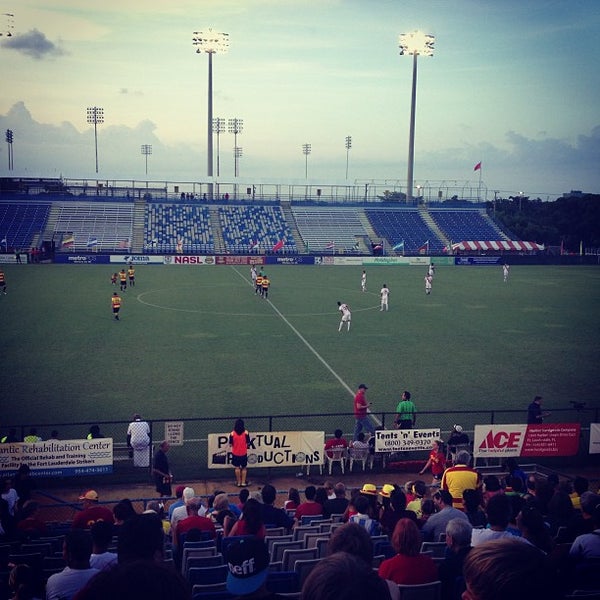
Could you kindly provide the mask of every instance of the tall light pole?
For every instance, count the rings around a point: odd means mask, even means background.
[[[348,178],[349,156],[349,151],[352,146],[352,137],[350,136],[346,136],[345,140],[346,156],[346,181]]]
[[[14,166],[13,142],[13,131],[10,129],[6,129],[6,140],[8,147],[8,170],[13,170]]]
[[[305,157],[305,177],[307,180],[308,176],[308,157],[311,152],[311,144],[306,143],[302,145],[302,151]]]
[[[414,141],[415,133],[416,101],[417,69],[417,55],[429,56],[433,56],[433,50],[435,39],[433,35],[425,34],[419,31],[415,31],[407,34],[400,34],[399,39],[400,55],[404,55],[408,54],[413,56],[413,69],[410,124],[408,165],[407,184],[407,202],[411,202],[413,198]]]
[[[142,145],[141,146],[141,154],[145,156],[145,170],[146,176],[148,173],[148,156],[152,154],[152,145],[148,144],[144,144]]]
[[[235,146],[234,149],[235,171],[235,177],[237,178],[239,174],[239,159],[242,157],[243,153],[243,148],[241,147]]]
[[[226,132],[225,125],[225,118],[213,118],[212,125],[213,123],[213,133],[216,133],[217,137],[217,177],[221,176],[220,175],[220,134]]]
[[[238,156],[237,147],[237,135],[243,131],[243,120],[238,118],[230,118],[228,121],[228,126],[229,132],[234,134],[234,176],[237,177],[238,175],[238,159],[241,155],[241,151]]]
[[[219,52],[223,53],[227,51],[229,44],[229,35],[226,33],[215,32],[210,27],[208,30],[193,32],[193,45],[197,46],[196,53],[200,54],[204,52],[208,54],[208,105],[207,128],[207,176],[212,179],[213,173],[213,100],[212,67],[212,60],[213,54]],[[213,189],[212,181],[208,183],[209,196],[212,197]]]
[[[99,107],[93,106],[95,107],[87,107],[87,122],[94,125],[95,143],[95,165],[96,173],[98,173],[98,152],[97,129],[97,124],[104,124],[104,109]]]

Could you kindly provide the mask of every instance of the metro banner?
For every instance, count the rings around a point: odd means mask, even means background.
[[[474,433],[474,454],[475,458],[504,457],[543,457],[572,456],[577,454],[579,448],[580,432],[581,427],[580,423],[561,423],[557,424],[536,424],[476,425]]]
[[[287,431],[283,432],[254,432],[250,434],[251,442],[248,451],[248,466],[267,467],[287,467],[291,466],[302,467],[309,465],[322,465],[324,461],[323,452],[325,435],[323,431]],[[229,445],[229,433],[208,434],[208,468],[214,469],[221,468],[231,468],[231,460],[232,456]]]

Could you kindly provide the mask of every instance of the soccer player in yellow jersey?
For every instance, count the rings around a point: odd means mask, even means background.
[[[267,275],[263,275],[261,284],[262,288],[262,292],[261,295],[266,299],[268,298],[268,294],[270,283],[270,281]]]
[[[119,272],[120,288],[121,291],[125,291],[127,287],[127,274],[124,268]]]
[[[130,287],[135,286],[135,270],[133,266],[134,265],[129,265],[127,272],[129,281],[129,285]]]
[[[255,283],[255,294],[259,294],[262,295],[262,285],[263,275],[262,271],[256,276]]]
[[[112,297],[111,298],[111,304],[114,317],[115,320],[119,320],[119,313],[121,306],[122,300],[120,296],[119,296],[117,292],[114,292]]]

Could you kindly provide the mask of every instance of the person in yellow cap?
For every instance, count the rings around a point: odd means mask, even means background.
[[[98,505],[99,496],[95,490],[88,490],[78,498],[82,502],[83,510],[77,514],[73,520],[72,529],[90,529],[95,522],[102,521],[110,523],[114,523],[114,517],[112,511],[106,507]]]

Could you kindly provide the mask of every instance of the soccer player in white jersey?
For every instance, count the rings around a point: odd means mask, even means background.
[[[366,292],[366,288],[367,280],[366,270],[364,270],[362,271],[361,280],[361,288],[362,292]]]
[[[430,296],[432,289],[432,281],[433,279],[431,275],[427,274],[424,279],[425,283],[425,293]]]
[[[351,330],[350,329],[351,319],[351,312],[350,307],[346,304],[339,301],[337,303],[339,312],[341,312],[341,319],[339,325],[338,332],[341,332],[344,323],[348,324],[347,325],[347,331]]]
[[[508,280],[510,268],[510,265],[509,265],[505,263],[503,266],[503,277],[505,284]]]
[[[257,274],[256,267],[257,266],[253,265],[251,267],[251,275],[252,283],[253,287],[256,287],[256,282]]]
[[[388,309],[388,299],[390,291],[389,290],[386,284],[384,283],[380,291],[381,302],[381,306],[380,311],[387,311]]]

